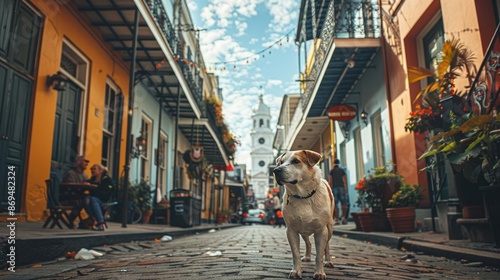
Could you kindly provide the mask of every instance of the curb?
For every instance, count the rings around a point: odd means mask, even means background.
[[[90,248],[134,241],[141,241],[152,240],[167,235],[174,237],[178,237],[200,233],[205,233],[212,229],[224,229],[239,226],[239,225],[215,225],[210,228],[200,228],[194,227],[180,230],[168,231],[154,231],[135,233],[110,233],[106,234],[105,232],[101,235],[82,235],[60,238],[46,238],[16,239],[16,253],[19,257],[16,262],[16,266],[23,266],[36,263],[53,260],[62,257],[67,252],[80,250],[82,248]]]
[[[366,241],[398,249],[403,246],[403,241],[406,237],[394,237],[388,236],[374,232],[365,232],[345,230],[334,230],[333,235],[339,236],[362,241]]]
[[[396,237],[384,235],[376,232],[361,232],[346,230],[334,230],[334,235],[351,239],[369,242],[397,249],[398,250],[404,247],[406,250],[416,252],[423,252],[424,254],[451,259],[459,261],[464,260],[468,262],[480,262],[484,265],[497,268],[500,268],[500,254],[492,252],[473,250],[474,249],[463,248],[446,245],[430,242],[416,240],[408,237]]]
[[[458,261],[465,260],[469,263],[472,262],[480,262],[487,266],[493,267],[500,268],[500,254],[491,252],[474,250],[472,249],[462,248],[451,246],[433,243],[423,241],[413,240],[409,238],[403,240],[403,247],[411,251],[420,252],[424,252],[425,254],[448,258],[453,259]]]

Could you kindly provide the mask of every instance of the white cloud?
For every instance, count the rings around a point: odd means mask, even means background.
[[[191,13],[195,13],[197,11],[198,7],[197,3],[195,2],[197,1],[191,0],[187,0],[187,4],[189,9]]]
[[[280,80],[273,80],[271,79],[267,81],[266,88],[274,87],[279,86],[280,86],[284,83]]]
[[[259,40],[255,38],[251,38],[253,39],[250,39],[249,44],[251,45],[256,44]]]
[[[268,8],[269,12],[273,18],[268,26],[272,31],[280,33],[286,32],[290,29],[296,26],[297,18],[299,9],[298,5],[298,1],[292,0],[270,0],[266,2],[266,7]]]
[[[220,27],[225,27],[229,26],[232,22],[232,18],[244,17],[248,18],[257,15],[257,5],[264,1],[262,0],[247,0],[243,1],[239,0],[212,0],[209,5],[202,9],[202,17],[208,25],[206,26],[211,26],[216,23]]]
[[[241,36],[245,35],[245,32],[248,26],[249,25],[245,22],[235,21],[235,27],[237,28],[238,32],[236,35],[237,36]]]

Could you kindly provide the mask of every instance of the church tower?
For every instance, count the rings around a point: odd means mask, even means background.
[[[256,200],[264,200],[266,197],[269,190],[269,170],[268,166],[273,163],[274,156],[273,155],[272,143],[274,134],[271,128],[271,116],[270,109],[263,101],[263,95],[259,94],[259,103],[254,107],[252,116],[253,126],[250,134],[252,143],[250,155],[252,160],[251,184],[252,184]]]

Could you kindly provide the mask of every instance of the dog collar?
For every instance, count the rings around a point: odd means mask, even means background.
[[[313,195],[315,194],[316,190],[314,190],[306,196],[300,196],[296,194],[293,195],[289,194],[288,193],[287,202],[287,206],[289,203],[289,197],[293,197],[299,199],[305,199],[309,198]]]

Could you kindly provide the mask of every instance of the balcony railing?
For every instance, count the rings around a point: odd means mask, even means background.
[[[302,104],[304,109],[306,108],[317,82],[322,82],[317,80],[320,73],[326,62],[326,57],[328,52],[332,46],[335,38],[378,38],[380,35],[379,12],[378,4],[374,1],[367,0],[360,2],[348,2],[336,3],[336,1],[331,1],[329,5],[327,13],[320,36],[321,41],[320,45],[316,50],[314,56],[314,61],[310,73],[307,73],[306,80],[308,81],[302,97]]]
[[[175,42],[175,29],[174,29],[161,0],[145,0],[145,1],[157,24],[162,33],[165,37],[171,48],[174,50]]]
[[[164,5],[161,0],[144,0],[148,7],[156,22],[158,27],[161,31],[173,52],[178,58],[178,64],[181,69],[185,79],[197,104],[198,108],[202,109],[202,87],[201,89],[202,81],[198,75],[193,75],[193,71],[191,68],[191,62],[184,61],[184,56],[182,48],[179,48],[177,43],[182,41],[178,38],[176,38],[176,31],[168,17]],[[178,36],[182,36],[180,31]]]
[[[196,66],[192,66],[189,62],[183,60],[179,60],[178,63],[184,75],[184,77],[198,106],[198,108],[202,109],[202,98],[203,100],[202,91],[202,85],[201,81],[202,81],[199,75],[194,76],[192,67],[196,68]],[[193,71],[197,71],[196,69]]]
[[[479,114],[488,114],[492,112],[492,110],[497,109],[494,105],[498,105],[498,100],[500,92],[500,85],[498,79],[498,71],[500,68],[500,23],[496,29],[494,36],[493,36],[487,51],[479,69],[475,79],[472,84],[468,95],[469,103],[473,108],[473,111]]]

